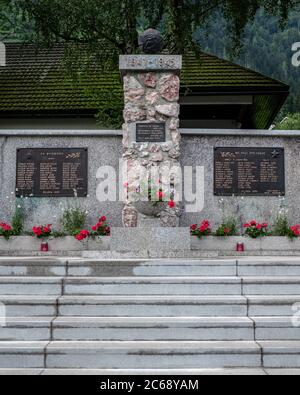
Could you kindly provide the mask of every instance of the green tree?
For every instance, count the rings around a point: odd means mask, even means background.
[[[300,113],[296,113],[294,114],[290,114],[286,117],[280,122],[276,125],[275,129],[278,130],[300,130]]]
[[[258,10],[263,7],[267,13],[280,16],[282,22],[286,20],[290,9],[297,4],[299,0],[150,0],[27,0],[16,0],[19,7],[30,15],[35,24],[35,30],[39,41],[48,46],[52,45],[59,40],[68,43],[84,43],[94,52],[109,52],[110,56],[122,53],[132,53],[138,51],[138,32],[148,27],[160,28],[164,34],[166,49],[171,53],[183,53],[189,50],[199,51],[199,47],[194,35],[200,25],[206,25],[210,17],[218,10],[225,18],[227,31],[233,41],[235,47],[240,47],[240,38],[248,21],[253,20]],[[104,64],[107,57],[102,57]]]

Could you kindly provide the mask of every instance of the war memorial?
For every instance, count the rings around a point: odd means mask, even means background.
[[[300,248],[299,171],[300,132],[269,130],[289,94],[289,88],[286,84],[222,59],[202,53],[200,59],[190,55],[171,55],[162,51],[162,38],[159,32],[151,29],[140,35],[141,54],[120,55],[119,69],[106,74],[97,73],[83,78],[76,89],[60,76],[59,66],[63,50],[59,44],[52,51],[36,52],[31,44],[5,43],[1,44],[0,89],[0,165],[1,198],[0,253],[0,369],[3,374],[153,374],[276,374],[277,370],[295,372],[300,368]],[[92,87],[101,92],[103,104],[111,94],[120,98],[124,118],[122,130],[98,129],[94,123],[94,109],[101,104],[83,98],[83,92]]]

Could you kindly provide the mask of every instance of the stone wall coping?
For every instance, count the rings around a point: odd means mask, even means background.
[[[100,130],[94,129],[72,130],[36,130],[4,129],[0,131],[0,137],[54,137],[63,137],[67,136],[72,137],[119,137],[123,135],[122,130]],[[210,137],[215,136],[250,137],[265,137],[288,138],[300,138],[300,130],[291,130],[293,131],[286,130],[282,131],[274,130],[269,131],[265,130],[249,130],[209,129],[180,129],[180,133],[184,136],[186,135]]]

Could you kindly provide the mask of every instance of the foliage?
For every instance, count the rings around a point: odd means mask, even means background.
[[[149,27],[160,29],[164,37],[166,52],[183,54],[190,51],[197,54],[201,48],[214,52],[219,43],[217,55],[237,54],[242,46],[253,48],[246,60],[240,58],[241,63],[245,64],[268,74],[272,73],[276,77],[282,77],[279,68],[283,69],[286,77],[293,75],[293,85],[298,80],[295,76],[296,70],[290,70],[288,61],[291,37],[298,37],[299,25],[299,13],[293,21],[292,31],[284,32],[284,39],[278,41],[279,32],[271,44],[272,56],[266,57],[266,53],[270,52],[270,36],[273,32],[274,20],[270,15],[277,16],[282,23],[288,19],[288,11],[295,9],[297,0],[151,0],[70,0],[1,0],[0,25],[0,38],[11,38],[35,42],[44,47],[51,48],[57,42],[65,42],[66,52],[66,64],[72,64],[73,76],[79,79],[84,68],[89,69],[91,65],[96,63],[103,70],[116,69],[119,54],[139,53],[138,34]],[[121,110],[115,107],[115,98],[108,98],[107,108],[101,109],[97,115],[100,126],[119,128],[122,122]],[[299,89],[293,91],[293,103]],[[258,10],[264,10],[262,18]],[[78,72],[73,71],[78,63]],[[244,41],[244,31],[248,39]],[[229,49],[224,54],[224,47]]]
[[[23,212],[21,207],[16,207],[15,213],[12,219],[12,226],[14,235],[17,236],[21,235],[23,231],[24,227],[23,220],[24,222]]]
[[[261,237],[270,236],[271,233],[270,232],[268,228],[270,226],[266,223],[261,224],[254,221],[252,221],[249,223],[244,224],[245,231],[245,235],[249,236],[251,238],[256,239]]]
[[[300,113],[297,113],[293,114],[289,114],[280,122],[275,126],[275,129],[280,130],[300,130]]]
[[[211,230],[210,223],[208,220],[204,220],[199,226],[195,224],[190,227],[192,236],[197,236],[198,238],[202,238],[203,236],[207,236],[211,235],[212,231]]]
[[[64,231],[68,234],[73,236],[78,234],[83,227],[84,227],[86,220],[86,212],[79,208],[69,208],[71,209],[64,210],[61,220],[61,224]]]
[[[233,218],[229,218],[223,222],[216,231],[214,236],[221,237],[235,236],[238,234],[237,227],[237,223],[235,219]]]
[[[286,215],[282,214],[283,215],[278,215],[275,221],[273,228],[272,234],[273,236],[286,237],[291,238],[289,239],[294,239],[300,236],[300,226],[298,225],[291,226],[288,219]]]
[[[203,50],[216,55],[220,57],[229,59],[241,65],[257,71],[282,81],[291,86],[291,93],[281,113],[279,119],[284,117],[288,112],[300,112],[300,91],[299,87],[300,71],[300,67],[294,67],[291,62],[292,54],[291,47],[294,42],[299,42],[300,20],[300,8],[298,6],[290,11],[285,25],[283,29],[278,16],[269,16],[265,10],[260,9],[253,20],[247,23],[244,33],[241,39],[241,49],[240,53],[232,51],[232,37],[226,33],[227,28],[225,19],[220,12],[217,12],[206,25],[199,28],[196,34],[196,39]]]

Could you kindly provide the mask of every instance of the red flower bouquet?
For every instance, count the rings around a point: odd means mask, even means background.
[[[7,241],[13,234],[13,230],[11,226],[5,223],[0,223],[0,236],[4,237]]]
[[[202,222],[199,227],[195,224],[190,227],[192,236],[196,236],[200,238],[204,236],[208,236],[211,235],[212,231],[211,232],[210,222],[207,220],[206,220]]]
[[[107,224],[107,220],[106,216],[102,216],[101,218],[100,216],[98,223],[93,226],[92,229],[91,235],[92,237],[103,236],[110,236],[111,229],[109,225]]]
[[[251,238],[256,239],[261,237],[265,237],[270,235],[271,234],[268,228],[270,226],[266,223],[258,223],[254,220],[250,222],[245,224],[244,223],[245,234]]]
[[[52,226],[50,223],[49,225],[41,226],[34,226],[32,229],[33,234],[39,239],[48,239],[52,234]]]

